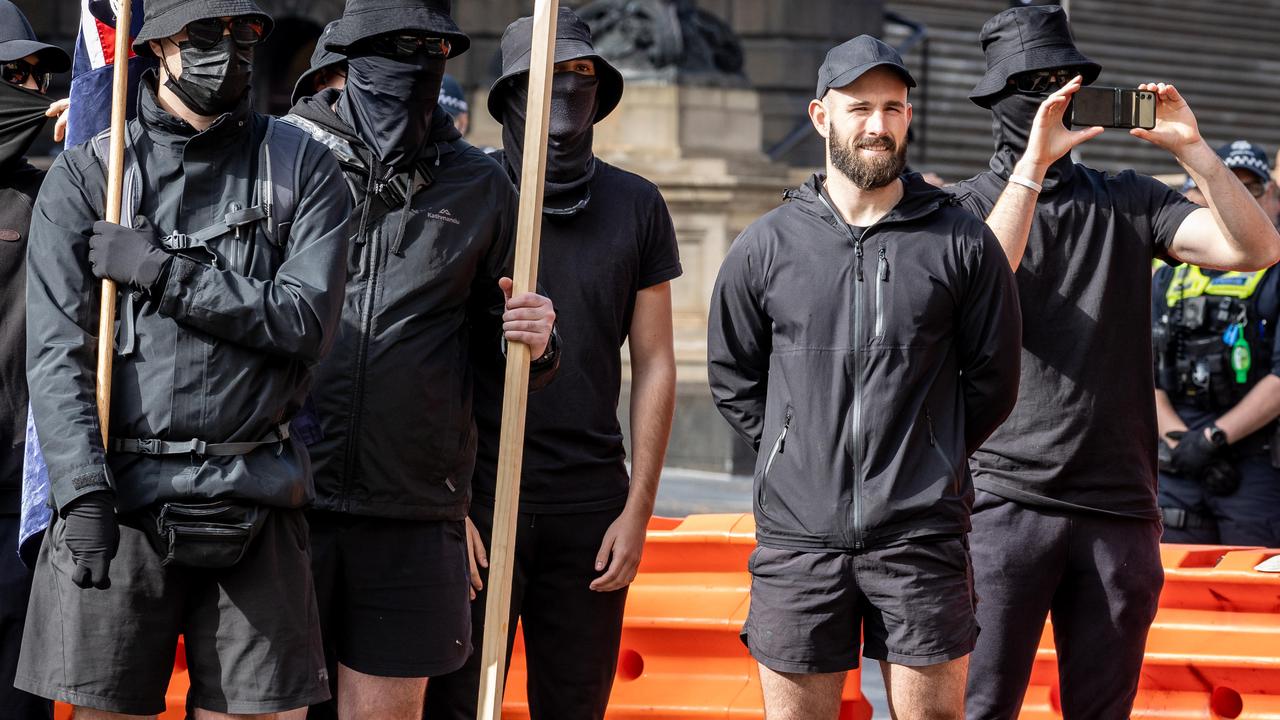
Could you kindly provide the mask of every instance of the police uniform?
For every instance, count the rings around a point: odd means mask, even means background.
[[[1186,265],[1160,268],[1153,281],[1153,330],[1157,386],[1168,394],[1176,410],[1191,432],[1200,432],[1240,402],[1258,382],[1269,374],[1280,374],[1280,338],[1276,327],[1280,311],[1280,270],[1272,269],[1255,272],[1219,272]],[[1200,478],[1185,477],[1161,463],[1159,498],[1166,542],[1211,543],[1280,546],[1280,471],[1272,455],[1277,424],[1273,419],[1256,432],[1230,445]]]

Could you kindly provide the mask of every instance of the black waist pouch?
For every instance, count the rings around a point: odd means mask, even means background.
[[[143,528],[162,559],[162,565],[201,568],[225,568],[233,566],[243,559],[270,512],[268,508],[259,505],[228,500],[200,503],[160,503],[144,511]]]

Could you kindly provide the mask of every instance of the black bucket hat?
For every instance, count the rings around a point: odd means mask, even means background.
[[[605,118],[617,107],[623,94],[624,82],[621,73],[595,50],[590,29],[582,19],[569,8],[561,7],[558,13],[554,62],[558,63],[581,59],[593,59],[599,84],[595,123]],[[530,71],[533,17],[522,17],[508,26],[501,39],[502,74],[491,86],[488,102],[489,113],[497,122],[502,123],[506,95],[514,78]]]
[[[265,12],[252,0],[147,0],[144,4],[144,23],[133,43],[133,50],[141,56],[155,57],[147,43],[170,37],[182,31],[189,22],[210,18],[245,16],[259,16],[265,24],[264,38],[270,34],[274,23],[271,16]]]
[[[1066,14],[1061,7],[1056,6],[1031,6],[1012,8],[995,15],[984,24],[979,37],[984,53],[987,67],[986,73],[970,93],[969,98],[978,105],[988,109],[995,96],[1003,92],[1010,77],[1019,73],[1063,67],[1080,67],[1085,85],[1093,83],[1101,71],[1101,66],[1081,53],[1075,46]]]
[[[296,82],[291,97],[291,104],[296,104],[303,98],[314,94],[313,87],[316,76],[322,71],[335,65],[342,64],[348,60],[346,55],[326,49],[325,43],[335,29],[338,21],[333,21],[326,26],[318,40],[314,51],[311,57],[309,69],[302,74]]]
[[[347,0],[344,12],[335,29],[324,41],[325,49],[349,55],[351,46],[364,39],[395,32],[424,32],[443,37],[451,43],[449,58],[457,57],[470,47],[470,38],[460,29],[451,16],[451,0]]]
[[[35,33],[25,16],[16,5],[8,0],[0,0],[0,62],[10,62],[22,59],[29,55],[35,55],[40,59],[40,72],[62,73],[71,69],[71,59],[65,51],[53,45],[39,42]]]

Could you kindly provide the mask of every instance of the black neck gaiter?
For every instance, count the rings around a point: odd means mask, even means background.
[[[545,183],[545,195],[550,198],[580,196],[594,175],[595,162],[592,150],[594,120],[597,109],[598,78],[571,72],[560,72],[553,76]],[[527,107],[527,85],[517,84],[507,93],[503,124],[503,147],[506,162],[519,187],[522,166]]]
[[[0,81],[0,166],[5,166],[24,157],[29,148],[46,126],[49,119],[44,115],[50,103],[43,94],[5,82]]]
[[[182,69],[181,76],[175,79],[170,72],[164,85],[191,110],[205,117],[215,117],[234,110],[249,91],[252,75],[253,49],[238,46],[229,35],[223,37],[215,46],[207,50],[196,49],[188,40],[177,43]]]
[[[1025,152],[1029,141],[1029,135],[1040,105],[1048,95],[1030,95],[1008,90],[991,105],[993,134],[995,143],[995,152],[990,161],[991,169],[1006,180],[1012,173],[1017,162]],[[1072,176],[1073,162],[1069,154],[1056,161],[1047,171],[1043,186],[1049,191]]]
[[[445,60],[421,55],[405,60],[369,55],[349,59],[346,87],[337,105],[338,116],[349,125],[382,165],[399,173],[409,171],[419,156],[430,134],[432,116],[437,105],[445,67]]]

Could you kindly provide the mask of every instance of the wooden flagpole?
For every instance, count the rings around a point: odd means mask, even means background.
[[[131,0],[121,0],[116,8],[116,27],[113,68],[112,110],[110,122],[111,132],[108,165],[108,177],[105,221],[119,224],[122,212],[127,101],[128,89],[128,66],[131,48]],[[108,447],[114,344],[114,332],[117,298],[116,284],[111,279],[104,279],[102,283],[98,341],[97,372],[97,405],[104,449]]]
[[[489,552],[490,560],[477,720],[500,720],[502,705],[516,532],[524,439],[530,359],[529,346],[511,342],[508,347],[492,535]],[[513,296],[536,289],[544,187],[545,165],[559,0],[537,0],[534,11],[521,187],[513,273]]]

